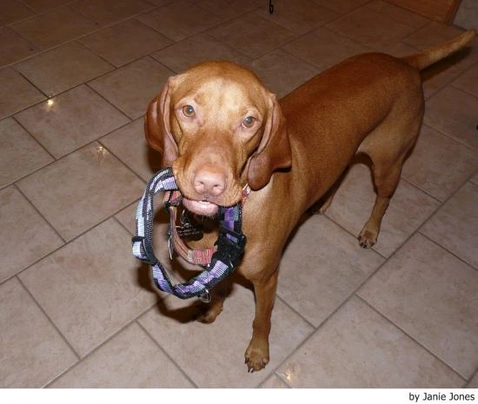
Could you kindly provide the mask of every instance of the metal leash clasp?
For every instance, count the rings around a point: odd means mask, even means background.
[[[204,289],[206,290],[201,294],[198,297],[198,299],[204,303],[210,303],[211,301],[211,295],[208,289]]]

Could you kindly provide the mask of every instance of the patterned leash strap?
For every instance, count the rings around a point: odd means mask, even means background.
[[[215,244],[216,249],[211,258],[210,262],[205,265],[201,265],[204,269],[201,273],[186,282],[173,285],[166,270],[154,254],[153,243],[154,195],[162,191],[177,191],[178,187],[171,168],[169,167],[158,172],[149,182],[136,210],[136,235],[132,239],[132,245],[133,255],[138,259],[151,265],[154,283],[160,290],[174,295],[182,299],[197,297],[208,302],[210,298],[210,290],[223,279],[234,271],[243,254],[246,241],[246,237],[242,232],[242,202],[230,207],[219,207],[219,235]],[[167,203],[165,208],[169,208]]]

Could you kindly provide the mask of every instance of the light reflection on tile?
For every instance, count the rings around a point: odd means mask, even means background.
[[[136,199],[142,192],[144,184],[103,147],[98,144],[92,144],[73,153],[42,170],[22,180],[18,184],[21,190],[64,238],[70,240],[102,221]]]
[[[247,368],[244,362],[244,352],[249,341],[253,309],[253,293],[238,285],[225,305],[224,310],[213,324],[205,324],[188,321],[187,307],[195,303],[168,297],[161,309],[153,308],[140,319],[140,323],[169,355],[174,358],[179,365],[199,387],[251,387],[259,385],[282,360],[310,334],[313,328],[278,300],[273,313],[273,325],[271,333],[271,362],[264,370],[247,375]],[[196,357],[194,362],[190,361],[191,356]],[[198,368],[197,362],[202,363]]]
[[[129,122],[128,118],[88,87],[82,85],[20,113],[14,117],[55,157],[59,158],[97,139],[107,133]]]
[[[354,296],[326,323],[279,368],[278,373],[293,387],[342,388],[374,388],[379,386],[383,388],[400,388],[405,386],[409,388],[438,387],[460,387],[464,381],[458,375],[372,308]]]

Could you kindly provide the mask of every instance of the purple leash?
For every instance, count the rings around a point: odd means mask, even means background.
[[[137,208],[136,215],[136,235],[132,239],[133,255],[138,259],[151,265],[154,283],[160,290],[174,295],[182,299],[186,299],[196,296],[205,301],[210,301],[210,290],[218,283],[234,271],[243,255],[246,239],[242,231],[242,202],[230,207],[219,207],[219,235],[215,245],[217,249],[212,256],[209,264],[201,266],[205,269],[198,275],[184,283],[173,285],[166,270],[156,257],[152,246],[154,210],[153,197],[157,192],[166,191],[176,191],[178,188],[171,168],[169,167],[157,172],[149,182]],[[169,211],[169,205],[165,202],[165,206]]]

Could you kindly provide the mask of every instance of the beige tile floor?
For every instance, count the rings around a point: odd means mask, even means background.
[[[265,370],[248,375],[242,357],[250,336],[254,297],[249,289],[237,285],[218,320],[211,325],[188,322],[188,303],[156,293],[150,285],[148,268],[136,262],[129,251],[135,205],[155,167],[154,156],[147,150],[142,131],[142,117],[148,103],[170,76],[204,59],[227,58],[252,68],[280,97],[322,70],[353,54],[375,50],[405,55],[459,34],[461,28],[443,26],[379,0],[276,0],[276,13],[269,16],[267,0],[3,0],[0,18],[0,224],[0,387],[478,387],[478,39],[467,53],[461,53],[425,72],[426,112],[421,137],[404,170],[403,177],[384,222],[379,243],[370,251],[360,249],[355,238],[372,206],[373,190],[367,167],[356,165],[350,172],[326,216],[314,216],[302,226],[286,250],[282,264],[271,338],[271,361]]]

